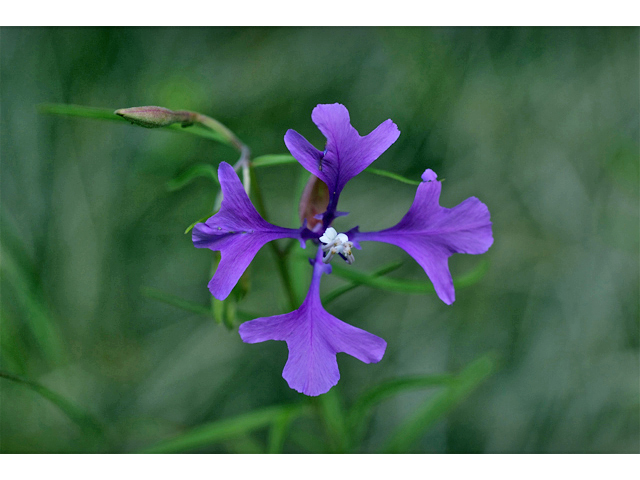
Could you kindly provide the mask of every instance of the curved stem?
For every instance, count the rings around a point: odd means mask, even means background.
[[[220,122],[208,116],[195,112],[185,111],[175,112],[178,113],[184,113],[189,115],[189,121],[192,123],[198,123],[220,134],[233,146],[242,153],[243,148],[249,150],[244,143],[239,140],[233,132]]]
[[[232,145],[240,152],[240,157],[234,166],[235,171],[242,169],[243,179],[243,185],[248,195],[253,184],[254,197],[257,209],[264,220],[269,221],[261,191],[256,180],[254,168],[252,167],[250,158],[251,152],[248,146],[243,143],[235,134],[224,125],[218,121],[205,115],[195,112],[184,111],[175,113],[184,113],[189,115],[189,120],[193,123],[198,123],[220,134]],[[292,309],[297,309],[297,300],[287,265],[287,252],[280,249],[275,242],[268,242],[274,254],[279,273],[286,290],[289,302]]]

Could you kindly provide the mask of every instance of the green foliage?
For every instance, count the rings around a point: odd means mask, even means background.
[[[219,185],[216,167],[210,164],[198,164],[189,168],[181,174],[168,182],[166,187],[170,191],[175,191],[183,188],[189,184],[194,180],[198,178],[206,178],[212,180],[217,185]]]
[[[353,280],[351,284],[340,287],[322,296],[322,302],[325,306],[342,295],[365,283]],[[371,278],[374,278],[382,276],[392,272],[402,266],[403,262],[392,262],[374,271],[370,274]]]
[[[14,365],[23,363],[24,350],[19,347],[18,335],[8,335],[11,330],[16,331],[18,311],[24,313],[24,324],[29,333],[29,338],[28,342],[33,341],[37,346],[37,356],[42,358],[46,364],[53,366],[62,365],[65,361],[65,353],[60,331],[56,321],[47,305],[38,276],[37,269],[14,229],[9,225],[3,211],[2,220],[2,228],[3,240],[0,246],[0,274],[4,282],[4,301],[10,301],[10,305],[3,304],[1,323],[2,329],[5,335],[0,336],[2,347],[0,358]]]
[[[2,30],[1,93],[0,370],[0,408],[1,452],[131,452],[148,445],[151,451],[300,452],[466,452],[637,452],[640,445],[638,199],[638,29],[491,28],[481,29],[364,28],[260,29],[15,28]],[[336,101],[348,106],[354,127],[365,134],[386,118],[394,119],[402,133],[397,142],[345,190],[344,201],[356,221],[366,212],[367,229],[393,225],[406,210],[423,171],[430,167],[452,184],[443,192],[442,205],[452,206],[473,195],[490,208],[496,241],[485,258],[452,258],[456,288],[474,284],[452,307],[438,302],[426,277],[408,281],[392,273],[394,265],[362,271],[380,251],[368,250],[355,269],[337,266],[322,299],[338,317],[351,323],[378,310],[386,317],[369,319],[390,346],[382,362],[369,366],[340,355],[341,381],[329,396],[309,399],[292,392],[280,376],[287,349],[280,341],[247,347],[233,330],[240,321],[282,312],[303,300],[309,283],[309,264],[295,243],[259,252],[252,265],[250,294],[234,293],[227,304],[211,305],[206,283],[211,276],[209,252],[197,250],[179,230],[209,210],[217,190],[214,165],[237,162],[239,150],[219,124],[163,127],[181,136],[122,128],[115,107],[149,103],[209,113],[234,130],[254,152],[286,152],[281,137],[293,127],[319,147],[325,141],[308,117],[316,103]],[[309,175],[288,155],[261,155],[252,160],[272,223],[298,225],[297,201]],[[289,271],[292,294],[283,295],[280,270]],[[349,290],[362,286],[349,302],[331,302]],[[493,356],[483,357],[488,348],[498,353],[502,370],[499,376]],[[214,192],[203,206],[200,186]],[[74,104],[114,106],[99,110]]]
[[[454,378],[444,390],[425,403],[393,433],[383,449],[387,453],[398,453],[410,451],[412,446],[425,431],[460,403],[491,374],[495,371],[496,365],[495,361],[491,355],[486,355],[469,364],[463,371]]]
[[[288,154],[283,154],[281,155],[275,154],[271,155],[263,155],[256,158],[252,160],[252,165],[255,167],[260,167],[281,165],[292,164],[298,164],[297,160],[292,156]]]
[[[47,388],[40,384],[27,379],[23,377],[0,371],[0,378],[14,382],[24,386],[32,390],[56,406],[73,422],[77,425],[88,438],[86,439],[94,441],[97,439],[103,441],[105,440],[105,434],[103,425],[91,414],[85,411],[61,395]]]
[[[141,453],[170,453],[185,452],[231,440],[260,428],[274,425],[281,430],[286,430],[287,423],[299,417],[308,413],[308,406],[280,406],[270,407],[255,411],[229,419],[222,420],[197,427],[184,434],[159,443],[142,451]],[[275,438],[271,448],[276,449],[280,448],[281,438]],[[277,433],[273,435],[283,435],[283,433]]]
[[[332,267],[335,274],[340,277],[351,281],[351,282],[383,290],[405,293],[418,294],[431,294],[435,293],[433,285],[427,281],[401,280],[381,276],[374,273],[370,274],[365,273],[335,263]],[[476,283],[485,275],[488,270],[489,265],[488,260],[483,259],[470,271],[454,279],[454,287],[459,288],[470,286]]]
[[[407,184],[416,186],[420,184],[420,181],[412,180],[395,173],[371,167],[367,167],[364,172],[366,172],[388,178]]]
[[[348,418],[349,429],[357,440],[363,439],[368,416],[372,413],[374,407],[381,402],[394,396],[402,393],[416,389],[422,389],[430,387],[449,386],[455,382],[455,376],[448,374],[442,374],[440,375],[433,375],[399,378],[386,381],[374,386],[359,397],[349,411],[349,420]]]
[[[291,423],[301,417],[315,417],[324,427],[328,441],[328,452],[343,453],[360,450],[368,418],[379,403],[394,396],[411,390],[438,387],[444,389],[426,402],[391,436],[383,450],[387,452],[406,451],[427,431],[430,426],[450,412],[495,371],[496,365],[493,355],[486,355],[471,363],[457,375],[418,376],[388,380],[362,394],[346,412],[338,393],[339,389],[335,388],[315,399],[308,399],[297,405],[274,406],[203,425],[144,449],[142,453],[169,453],[186,452],[221,444],[232,446],[231,441],[238,438],[246,440],[251,432],[269,427],[269,433],[266,447],[252,439],[253,448],[258,452],[279,453],[283,451]]]
[[[149,287],[143,287],[140,292],[145,296],[173,306],[181,309],[187,311],[201,315],[213,317],[213,312],[210,308],[185,300],[177,296]]]

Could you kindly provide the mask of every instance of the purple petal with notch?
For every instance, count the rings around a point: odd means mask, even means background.
[[[386,342],[377,336],[347,324],[325,311],[321,304],[319,290],[321,274],[331,272],[331,267],[322,263],[322,250],[318,249],[314,265],[313,278],[306,298],[298,310],[282,315],[259,318],[242,324],[238,332],[245,343],[257,343],[269,340],[286,341],[289,352],[288,360],[283,371],[283,376],[291,388],[309,396],[316,396],[327,392],[337,383],[340,377],[336,356],[340,352],[344,352],[366,363],[376,363],[381,360],[386,349]]]
[[[432,170],[427,169],[422,176],[423,181],[418,187],[414,201],[406,215],[393,227],[377,232],[360,232],[355,229],[351,232],[358,241],[378,241],[395,245],[405,250],[421,265],[432,282],[439,297],[447,304],[452,304],[456,298],[452,279],[448,266],[448,258],[454,253],[482,254],[493,244],[492,225],[487,206],[474,197],[469,198],[451,209],[439,206],[439,200],[442,183],[436,180],[437,176]]]
[[[193,228],[192,239],[195,246],[221,252],[221,259],[215,274],[208,285],[213,296],[221,301],[227,297],[257,253],[263,245],[270,241],[282,238],[297,238],[305,248],[302,229],[291,229],[276,226],[264,220],[255,209],[248,197],[239,178],[231,165],[222,161],[218,170],[218,176],[223,195],[220,211],[203,223],[199,223]]]
[[[323,181],[328,187],[332,197],[338,196],[348,181],[361,172],[390,147],[397,139],[400,133],[396,125],[391,120],[387,120],[366,136],[361,137],[351,124],[348,111],[343,104],[333,104],[317,105],[312,112],[312,119],[327,139],[325,152],[318,150],[301,135],[293,130],[288,130],[284,138],[286,146],[294,157],[300,162],[303,167]],[[333,201],[334,209],[337,201]]]

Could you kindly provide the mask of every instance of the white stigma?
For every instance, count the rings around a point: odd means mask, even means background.
[[[343,256],[348,264],[352,264],[355,260],[352,251],[354,247],[352,242],[348,238],[346,234],[337,232],[333,227],[329,227],[319,239],[323,244],[322,249],[325,254],[323,258],[323,263],[329,263],[337,253]]]

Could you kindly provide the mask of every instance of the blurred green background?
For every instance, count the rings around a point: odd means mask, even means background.
[[[497,362],[491,375],[459,403],[423,426],[403,452],[638,452],[640,423],[639,346],[639,29],[334,28],[3,28],[0,33],[1,73],[1,262],[0,447],[2,452],[132,452],[177,437],[197,427],[283,405],[308,405],[314,413],[293,421],[279,445],[284,452],[339,451],[340,436],[352,434],[339,419],[363,393],[384,380],[458,372],[487,353]],[[369,366],[340,353],[341,381],[326,398],[308,399],[290,389],[280,375],[288,354],[284,342],[244,345],[237,334],[210,318],[149,298],[145,286],[208,307],[212,252],[194,248],[184,228],[210,212],[218,190],[213,182],[200,178],[179,191],[168,191],[166,183],[196,163],[235,162],[235,150],[199,137],[105,121],[38,114],[37,104],[52,102],[114,108],[153,105],[204,112],[228,125],[257,155],[287,152],[282,136],[291,127],[322,149],[325,141],[309,118],[315,104],[340,102],[348,106],[353,125],[364,135],[389,117],[398,125],[402,136],[373,166],[416,179],[428,167],[445,179],[441,204],[449,208],[474,195],[491,210],[495,243],[484,257],[454,255],[449,262],[455,278],[488,259],[488,273],[471,287],[457,289],[457,301],[449,307],[432,295],[405,295],[359,286],[326,307],[334,316],[387,339],[388,349],[381,363]],[[416,189],[412,186],[364,173],[349,183],[339,209],[352,212],[336,225],[370,230],[394,225],[407,211]],[[425,405],[439,397],[440,387],[407,390],[376,405],[355,452],[378,452]],[[296,188],[305,173],[298,165],[282,165],[257,171],[272,222],[296,228]],[[237,308],[266,316],[288,311],[271,251],[264,247],[250,269],[251,289]],[[230,425],[217,440],[206,440],[191,450],[205,452],[263,452],[279,431]],[[394,260],[404,263],[391,277],[426,280],[423,271],[404,252],[392,246],[366,244],[353,267],[366,273]],[[323,293],[347,283],[334,275],[323,279]],[[55,402],[74,405],[62,411]]]

